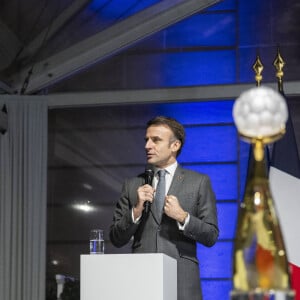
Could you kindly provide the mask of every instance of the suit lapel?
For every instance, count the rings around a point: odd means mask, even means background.
[[[174,195],[178,194],[178,191],[180,191],[182,182],[183,182],[185,173],[183,168],[181,168],[178,164],[178,166],[174,174],[174,176],[171,185],[167,194]]]

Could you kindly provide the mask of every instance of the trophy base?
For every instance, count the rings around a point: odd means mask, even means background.
[[[249,291],[247,292],[234,290],[230,292],[230,300],[295,300],[295,291],[293,290],[277,290],[257,291]]]

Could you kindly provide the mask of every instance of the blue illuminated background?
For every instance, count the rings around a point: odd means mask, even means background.
[[[99,167],[103,173],[103,178],[114,171],[102,171],[110,168],[121,175],[124,169],[132,168],[134,174],[143,170],[145,157],[135,152],[138,147],[143,148],[143,139],[138,140],[143,134],[145,121],[156,115],[166,115],[177,118],[185,127],[187,136],[185,147],[178,160],[183,166],[209,175],[216,193],[220,233],[219,240],[214,247],[208,248],[198,245],[197,251],[200,264],[200,278],[205,300],[228,299],[232,284],[232,252],[237,216],[238,201],[243,193],[248,156],[248,145],[240,141],[232,117],[232,110],[234,99],[217,99],[213,101],[191,101],[187,98],[185,103],[145,104],[123,106],[111,106],[81,109],[77,112],[68,110],[64,112],[53,110],[49,114],[50,132],[56,126],[55,121],[61,117],[70,122],[76,120],[76,126],[72,133],[82,131],[93,140],[103,140],[103,145],[112,151],[104,157],[84,167],[90,170]],[[224,0],[219,4],[162,31],[141,42],[121,55],[111,58],[109,63],[103,63],[97,70],[99,85],[104,89],[130,89],[167,88],[216,84],[233,84],[253,81],[252,65],[256,57],[257,45],[262,44],[272,26],[266,22],[263,30],[254,31],[252,26],[260,26],[257,20],[262,12],[268,10],[272,0],[254,0],[250,1]],[[92,1],[88,9],[101,12],[101,19],[106,27],[112,24],[115,19],[122,19],[160,1],[100,1]],[[83,253],[82,246],[86,241],[76,241],[75,233],[72,241],[68,241],[65,246],[69,255],[74,252]],[[52,236],[59,234],[59,220],[50,221],[56,207],[48,208],[49,230],[53,231]],[[76,193],[77,186],[72,186],[74,170],[59,169],[69,181],[68,189]],[[97,120],[97,125],[89,124],[90,131],[80,128],[80,118],[85,118],[90,122]],[[48,249],[51,257],[51,251],[61,251],[57,245],[48,238]],[[67,183],[63,180],[53,179],[55,168],[49,172],[49,182]],[[88,224],[105,228],[105,224],[98,218],[97,223],[90,218]],[[58,196],[59,187],[51,188],[50,201]],[[107,186],[98,184],[97,194],[109,192]],[[67,131],[64,139],[71,139],[71,134]],[[93,151],[101,151],[92,147],[90,152],[96,155]],[[114,127],[110,124],[116,119]],[[56,133],[54,140],[60,136]],[[71,222],[71,218],[63,222]],[[67,224],[70,228],[75,224]],[[117,193],[112,195],[117,198]],[[107,249],[112,252],[117,250]]]
[[[185,167],[200,172],[208,174],[210,177],[216,194],[220,234],[219,240],[215,246],[211,248],[207,248],[199,244],[197,251],[200,267],[201,280],[204,299],[211,300],[226,298],[232,288],[232,249],[237,217],[237,201],[242,188],[240,178],[241,175],[240,168],[241,151],[245,151],[245,158],[248,153],[247,147],[241,148],[240,143],[232,117],[232,111],[233,101],[211,101],[209,102],[187,103],[167,104],[155,106],[156,110],[156,114],[160,114],[172,116],[184,124],[186,131],[186,143],[181,154],[178,159],[181,164]]]
[[[60,142],[69,145],[75,141],[74,152],[85,153],[85,159],[79,163],[74,159],[72,168],[65,164],[53,168],[54,163],[50,157],[49,186],[49,201],[63,197],[65,202],[72,201],[80,195],[87,199],[100,208],[97,212],[82,216],[66,207],[48,204],[48,229],[53,240],[48,242],[48,252],[55,257],[58,252],[68,265],[61,269],[57,266],[47,267],[57,273],[79,274],[79,269],[73,261],[78,261],[78,256],[88,251],[86,238],[91,227],[103,228],[108,233],[115,201],[118,200],[124,178],[140,174],[145,168],[144,140],[145,122],[156,115],[167,115],[175,118],[184,125],[186,132],[186,142],[182,152],[178,159],[180,164],[187,168],[209,175],[216,195],[220,235],[216,244],[211,249],[198,244],[197,253],[200,264],[201,283],[205,300],[213,300],[227,296],[232,288],[232,249],[237,216],[237,203],[243,188],[243,164],[247,161],[248,148],[240,142],[232,117],[233,100],[158,104],[118,105],[76,109],[54,110],[50,112],[50,140],[58,145],[49,149],[50,155],[61,147]],[[130,245],[125,249],[114,248],[106,238],[106,253],[130,253]],[[60,228],[67,228],[69,240],[58,242],[63,232]],[[83,190],[81,181],[84,178],[94,190]],[[63,128],[53,129],[57,124],[65,124]],[[97,180],[88,174],[100,175]],[[114,188],[108,186],[108,182],[114,182]],[[77,156],[72,152],[70,157]],[[74,127],[68,127],[72,122]]]
[[[232,249],[237,217],[237,201],[242,190],[241,181],[241,152],[247,157],[248,151],[247,147],[240,147],[240,142],[233,122],[232,113],[233,101],[212,101],[208,102],[186,103],[152,105],[153,113],[159,115],[168,115],[177,119],[185,126],[186,132],[186,143],[181,154],[178,159],[181,164],[185,167],[200,172],[208,174],[210,177],[216,194],[220,234],[219,240],[215,246],[211,248],[207,248],[199,244],[198,245],[197,253],[200,264],[200,273],[204,299],[206,300],[225,299],[232,288]]]

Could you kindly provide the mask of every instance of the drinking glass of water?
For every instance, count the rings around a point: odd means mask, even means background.
[[[90,254],[104,254],[104,234],[103,230],[99,229],[94,229],[90,231]]]

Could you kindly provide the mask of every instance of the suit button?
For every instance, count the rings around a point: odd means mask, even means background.
[[[157,231],[160,232],[161,228],[159,227],[158,226]]]

